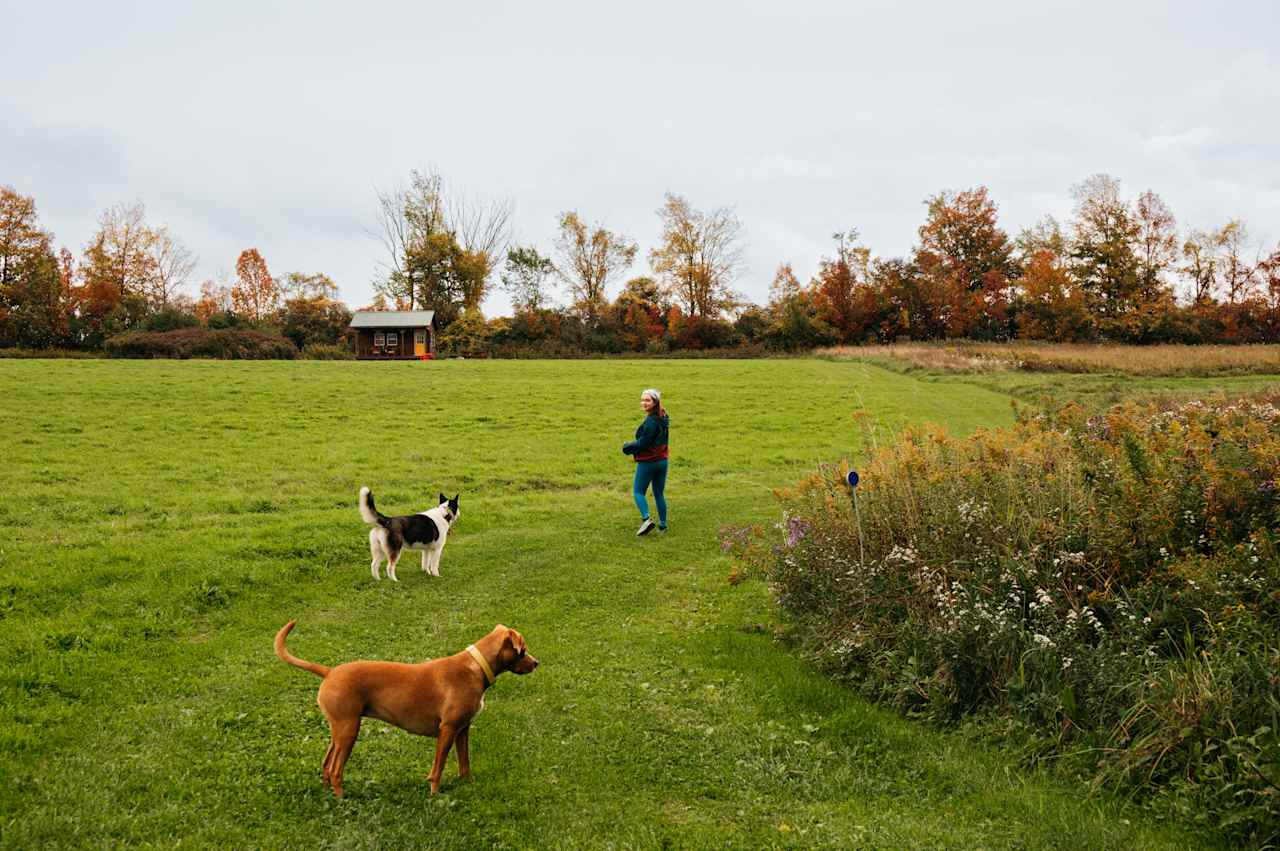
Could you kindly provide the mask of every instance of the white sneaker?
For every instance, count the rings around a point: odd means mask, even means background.
[[[638,536],[643,536],[651,532],[656,526],[652,520],[653,519],[645,519],[641,524],[636,534]]]

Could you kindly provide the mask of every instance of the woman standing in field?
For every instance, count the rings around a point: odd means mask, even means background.
[[[649,514],[646,492],[651,486],[658,515],[658,528],[661,533],[667,531],[667,505],[664,494],[668,465],[668,440],[669,418],[661,402],[661,397],[658,390],[650,388],[641,393],[640,405],[646,416],[636,431],[635,440],[624,444],[622,452],[634,457],[636,468],[633,485],[633,497],[642,517],[642,522],[636,534],[641,537],[656,528]]]

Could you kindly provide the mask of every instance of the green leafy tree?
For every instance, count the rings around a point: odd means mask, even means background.
[[[548,284],[555,274],[555,265],[549,258],[540,254],[534,246],[518,246],[508,251],[501,279],[503,289],[510,295],[514,311],[521,312],[540,309],[546,306],[550,296]]]
[[[375,290],[394,303],[413,309],[416,304],[455,316],[461,310],[478,308],[485,295],[489,277],[504,257],[511,238],[512,202],[508,199],[486,199],[468,195],[450,187],[436,170],[412,171],[409,185],[378,193],[378,237],[386,250],[383,272],[374,282]],[[446,235],[471,257],[468,281],[460,292],[462,303],[451,306],[436,303],[424,304],[417,300],[423,289],[432,294],[448,288],[445,281],[422,282],[418,276],[423,270],[422,256],[439,256],[441,235]],[[483,276],[475,280],[474,273],[482,268]]]
[[[14,345],[35,348],[49,348],[68,343],[68,312],[57,257],[47,247],[41,251],[35,251],[13,269],[10,282],[0,294],[0,345]]]
[[[1141,303],[1142,283],[1140,259],[1135,249],[1142,229],[1128,205],[1121,197],[1118,180],[1099,173],[1073,188],[1076,205],[1069,250],[1072,273],[1085,296],[1087,309],[1114,329],[1116,320],[1137,309]]]
[[[434,311],[436,327],[444,329],[467,311],[478,311],[488,272],[488,261],[483,253],[465,250],[450,232],[445,231],[430,235],[415,244],[406,257],[405,268],[409,278],[414,282],[414,300],[419,304]]]

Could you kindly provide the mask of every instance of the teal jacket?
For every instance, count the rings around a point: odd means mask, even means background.
[[[633,455],[636,462],[664,460],[668,458],[669,415],[656,416],[651,414],[647,416],[637,429],[634,440],[624,444],[622,450],[624,454]]]

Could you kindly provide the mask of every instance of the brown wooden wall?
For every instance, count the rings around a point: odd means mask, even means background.
[[[416,357],[415,351],[414,334],[418,331],[425,331],[427,338],[427,350],[430,354],[435,352],[434,336],[430,327],[422,328],[389,327],[373,329],[367,328],[353,329],[354,339],[354,349],[358,358],[367,359],[396,359]],[[384,344],[380,352],[374,352],[375,334],[384,335],[395,333],[398,338],[398,346],[392,351]]]

